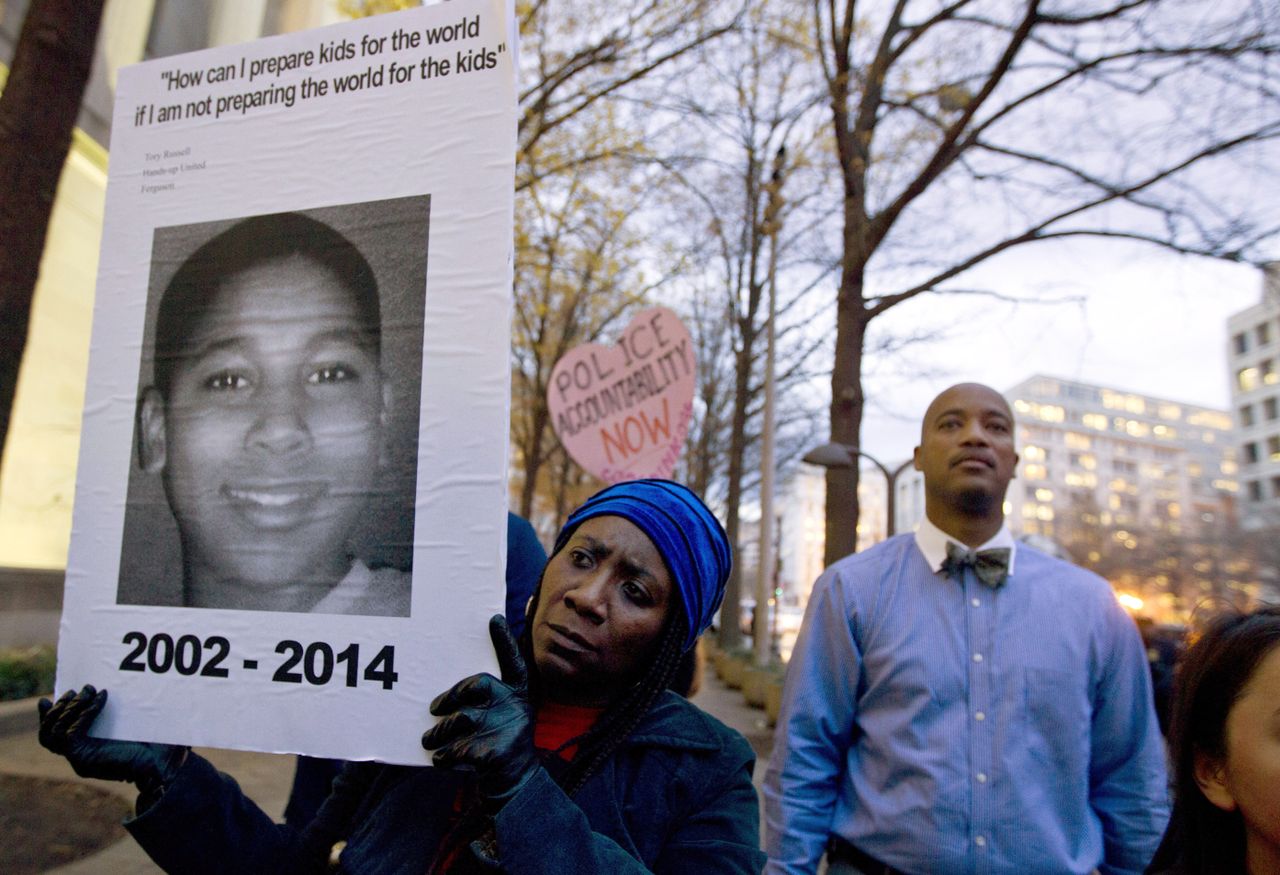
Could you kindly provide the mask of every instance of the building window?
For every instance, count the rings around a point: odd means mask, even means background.
[[[1212,428],[1222,431],[1229,431],[1232,427],[1232,422],[1229,414],[1210,410],[1199,410],[1187,416],[1187,424],[1192,426]]]
[[[1263,498],[1263,493],[1261,481],[1250,481],[1247,485],[1248,498],[1252,502],[1261,502]]]
[[[1267,452],[1271,461],[1280,461],[1280,435],[1272,435],[1267,440]]]
[[[1237,371],[1236,378],[1238,388],[1242,391],[1251,391],[1259,386],[1259,373],[1257,367],[1246,367]]]
[[[1264,384],[1269,385],[1275,384],[1280,377],[1276,370],[1275,360],[1271,359],[1267,359],[1262,361],[1260,365],[1261,379]]]
[[[1259,459],[1259,450],[1257,442],[1250,442],[1245,444],[1243,449],[1244,453],[1244,458],[1245,464],[1256,464]]]
[[[1072,471],[1066,474],[1064,479],[1067,486],[1094,488],[1097,484],[1097,479],[1096,474],[1089,472],[1081,473]]]
[[[1241,427],[1245,428],[1250,427],[1254,424],[1254,412],[1251,405],[1243,405],[1239,410],[1239,416]]]
[[[1256,326],[1255,332],[1258,345],[1262,346],[1270,343],[1270,325],[1266,321]]]
[[[1147,423],[1137,420],[1132,420],[1121,417],[1115,417],[1113,420],[1113,426],[1116,431],[1125,433],[1132,437],[1139,438],[1145,438],[1151,433],[1151,426]]]
[[[1265,399],[1263,403],[1264,415],[1268,421],[1275,421],[1280,414],[1278,408],[1277,399],[1273,397]]]
[[[1271,481],[1272,497],[1276,498],[1280,498],[1280,476],[1272,476]]]
[[[1242,332],[1233,336],[1233,349],[1235,354],[1239,355],[1246,353],[1248,344],[1246,334]]]

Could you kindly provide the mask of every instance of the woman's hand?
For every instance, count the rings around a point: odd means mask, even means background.
[[[499,614],[490,619],[490,632],[501,671],[501,681],[486,673],[469,676],[431,702],[430,713],[444,718],[424,734],[422,741],[424,748],[435,750],[433,761],[436,766],[447,768],[459,765],[472,766],[476,771],[479,792],[498,809],[518,793],[539,766],[533,745],[533,720],[528,700],[526,667],[504,618]]]
[[[40,721],[38,737],[41,745],[54,753],[64,756],[78,775],[89,778],[132,782],[145,794],[157,794],[172,778],[185,759],[188,748],[166,744],[122,741],[91,737],[88,730],[105,705],[108,695],[106,690],[99,691],[87,684],[79,693],[68,691],[55,703],[43,698],[38,703]]]

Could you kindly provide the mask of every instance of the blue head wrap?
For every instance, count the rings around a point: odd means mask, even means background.
[[[680,595],[687,619],[686,650],[693,646],[697,638],[709,625],[723,598],[731,563],[731,553],[727,537],[718,519],[693,492],[683,485],[668,480],[644,479],[619,483],[598,492],[570,515],[556,539],[553,555],[561,550],[577,527],[587,519],[602,516],[618,516],[631,522],[645,533],[660,553]]]

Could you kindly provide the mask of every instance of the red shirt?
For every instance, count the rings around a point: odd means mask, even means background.
[[[553,752],[565,761],[571,761],[578,749],[577,741],[588,732],[603,713],[604,708],[599,708],[565,705],[547,701],[543,703],[535,716],[534,731],[534,747],[541,751]]]

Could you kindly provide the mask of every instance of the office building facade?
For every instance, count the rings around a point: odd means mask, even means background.
[[[1228,358],[1231,384],[1232,414],[1235,421],[1240,472],[1241,523],[1248,529],[1259,530],[1280,524],[1280,263],[1273,263],[1264,270],[1262,295],[1259,303],[1230,317],[1228,321]]]
[[[1165,619],[1181,619],[1206,594],[1224,595],[1233,602],[1253,597],[1258,591],[1253,569],[1231,545],[1240,532],[1237,518],[1238,468],[1232,418],[1226,411],[1038,374],[1016,385],[1005,393],[1015,413],[1021,464],[1007,495],[1006,511],[1015,535],[1051,539],[1078,563],[1107,576],[1130,608]]]

